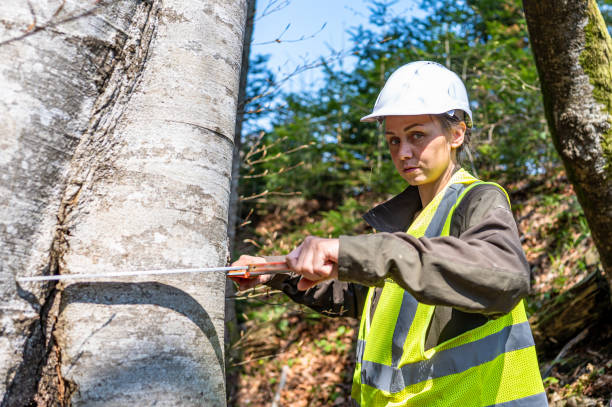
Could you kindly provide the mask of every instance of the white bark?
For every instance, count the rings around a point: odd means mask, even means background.
[[[227,256],[226,226],[234,124],[246,1],[156,0],[148,2],[124,1],[102,4],[95,14],[44,29],[20,40],[0,45],[1,141],[0,166],[0,269],[2,280],[2,339],[0,343],[2,405],[23,405],[35,398],[40,404],[52,404],[58,400],[75,405],[224,405],[223,338],[223,274],[179,276],[72,284],[44,289],[30,282],[19,292],[12,277],[57,272],[62,274],[104,271],[224,265]],[[0,41],[19,35],[33,20],[27,2],[17,1],[2,6]],[[62,2],[31,2],[39,26],[96,6],[95,1],[66,3],[58,16],[52,15]]]

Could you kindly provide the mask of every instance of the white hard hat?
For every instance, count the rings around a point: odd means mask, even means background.
[[[466,113],[465,122],[469,128],[472,124],[472,113],[469,106],[469,102],[466,89],[460,78],[453,72],[438,63],[427,61],[417,61],[402,66],[393,73],[386,82],[377,99],[372,113],[362,118],[361,121],[372,122],[386,116],[433,114],[447,113],[452,116],[455,110],[460,110]]]

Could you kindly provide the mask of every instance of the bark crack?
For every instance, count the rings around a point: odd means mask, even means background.
[[[229,143],[229,144],[233,149],[234,145],[234,140],[231,138],[223,134],[220,130],[220,129],[215,130],[198,124],[189,122],[173,120],[166,120],[166,122],[185,124],[203,130],[216,136],[220,138]]]
[[[64,257],[70,246],[70,231],[84,198],[83,191],[90,191],[96,179],[96,173],[110,162],[121,141],[114,130],[125,111],[130,99],[140,80],[149,56],[150,47],[154,39],[161,5],[161,0],[139,2],[130,17],[131,25],[126,31],[117,30],[114,43],[105,42],[93,37],[71,38],[77,48],[87,48],[96,58],[99,69],[95,81],[99,95],[94,105],[88,127],[81,138],[69,167],[69,173],[57,217],[57,222],[49,253],[49,261],[46,274],[63,274],[67,272]],[[29,325],[23,360],[0,403],[2,407],[27,405],[48,406],[69,406],[71,397],[77,389],[77,385],[62,376],[62,349],[58,346],[57,335],[62,335],[56,329],[62,292],[62,284],[52,284],[47,289],[43,304],[39,303],[35,296],[19,287],[19,295],[31,304],[41,317]]]

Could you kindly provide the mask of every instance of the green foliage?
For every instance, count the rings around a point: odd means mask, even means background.
[[[340,338],[332,339],[328,339],[322,338],[324,339],[315,340],[315,346],[322,350],[326,354],[334,352],[343,352],[349,347],[343,342],[342,342]]]
[[[238,314],[240,315],[239,322],[243,322],[246,320],[253,320],[259,323],[264,323],[273,320],[279,321],[279,329],[283,321],[282,316],[286,311],[286,307],[281,304],[279,305],[263,306],[255,307],[251,306],[244,310],[246,312]]]
[[[360,215],[368,208],[358,203],[354,198],[349,198],[335,210],[326,211],[322,213],[323,218],[322,221],[312,224],[311,229],[312,235],[325,234],[331,237],[338,237],[342,234],[349,234],[354,231],[358,224],[362,222]]]
[[[541,100],[537,73],[529,45],[525,20],[519,0],[473,0],[469,1],[423,0],[421,6],[427,13],[426,18],[414,19],[391,15],[388,8],[390,1],[372,1],[370,7],[372,28],[356,27],[350,30],[356,62],[352,69],[324,64],[325,86],[317,91],[282,95],[284,107],[271,116],[273,130],[265,135],[261,143],[276,143],[267,156],[281,155],[276,159],[265,162],[249,173],[265,172],[269,175],[244,182],[245,195],[260,193],[264,190],[282,192],[296,191],[306,197],[339,202],[345,197],[371,191],[377,194],[388,194],[400,192],[406,186],[390,161],[382,130],[378,125],[360,123],[359,119],[370,112],[378,93],[391,73],[400,66],[411,61],[426,59],[440,62],[459,74],[465,82],[472,101],[475,127],[473,137],[474,166],[483,178],[498,177],[502,172],[508,182],[536,173],[542,173],[558,165],[559,161],[548,136]],[[310,147],[291,154],[285,152],[305,145]]]
[[[559,380],[557,378],[550,376],[543,380],[544,385],[547,387],[553,384],[555,384],[559,383]]]

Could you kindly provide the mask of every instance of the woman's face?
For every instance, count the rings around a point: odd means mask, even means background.
[[[414,115],[412,116],[386,116],[385,121],[385,135],[393,162],[400,175],[411,185],[423,185],[436,181],[447,169],[452,160],[452,149],[458,147],[463,141],[463,133],[461,129],[453,130],[446,135],[439,122],[432,115]]]

